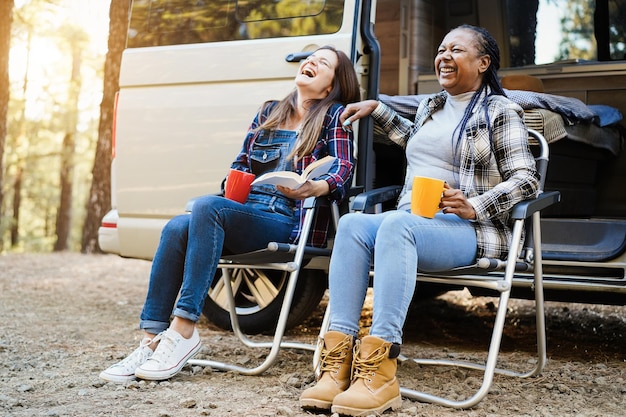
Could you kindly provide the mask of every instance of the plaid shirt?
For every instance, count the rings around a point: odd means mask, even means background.
[[[539,183],[534,158],[529,148],[527,130],[522,119],[523,112],[520,107],[503,96],[493,95],[488,97],[488,123],[482,106],[477,106],[466,125],[460,148],[459,184],[461,189],[476,212],[476,220],[472,222],[477,232],[477,257],[505,258],[512,236],[512,225],[510,219],[510,211],[515,204],[536,195]],[[388,105],[381,103],[371,115],[387,134],[389,139],[405,148],[408,142],[434,112],[442,109],[448,96],[444,91],[425,99],[419,103],[414,123],[402,117]]]
[[[343,200],[351,183],[354,164],[353,153],[353,135],[352,131],[343,127],[339,118],[345,107],[339,104],[335,104],[329,108],[325,117],[322,132],[312,153],[299,160],[296,165],[295,172],[299,174],[311,163],[327,155],[334,156],[338,158],[327,174],[321,176],[315,179],[323,179],[329,184],[330,190],[329,199],[339,202]],[[268,106],[263,106],[262,110],[256,115],[250,126],[241,151],[231,166],[233,168],[251,172],[251,165],[250,156],[254,143],[255,131],[268,117],[276,102]],[[313,221],[309,239],[309,244],[316,247],[325,247],[327,242],[327,236],[330,217],[330,212],[325,208],[321,208]],[[299,220],[292,231],[289,242],[297,242],[300,236],[301,229],[304,219],[303,200],[297,200],[295,214]]]

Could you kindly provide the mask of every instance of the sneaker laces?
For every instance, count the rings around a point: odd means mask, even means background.
[[[388,355],[390,349],[390,345],[385,345],[378,348],[367,358],[360,358],[360,344],[358,341],[355,349],[353,365],[353,378],[370,379],[371,375],[379,369],[381,363]]]
[[[350,338],[346,338],[329,350],[324,348],[321,353],[321,361],[320,370],[323,374],[323,372],[328,372],[337,371],[341,366],[348,354],[351,349],[351,342]]]
[[[150,345],[154,340],[149,338],[144,338],[140,343],[139,347],[132,352],[132,353],[122,360],[115,365],[117,367],[123,367],[126,369],[134,371],[137,367],[143,364],[147,359],[151,357],[153,352],[150,348],[146,349],[145,348]]]
[[[153,340],[153,342],[158,342],[158,345],[153,354],[149,359],[154,360],[160,363],[164,362],[172,355],[175,350],[177,345],[180,340],[179,338],[174,338],[168,334],[164,331],[156,336]]]

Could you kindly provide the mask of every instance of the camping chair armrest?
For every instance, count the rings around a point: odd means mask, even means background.
[[[364,212],[368,209],[370,209],[378,204],[397,199],[402,189],[402,186],[386,186],[359,194],[355,198],[352,204],[352,211]]]
[[[326,207],[330,206],[331,202],[326,194],[325,196],[313,197],[315,196],[309,197],[307,197],[304,201],[303,205],[303,209],[309,209],[313,208]]]
[[[549,192],[544,192],[535,198],[523,201],[518,203],[513,207],[511,216],[513,220],[521,220],[529,218],[533,214],[538,211],[540,211],[560,201],[560,192],[556,191],[547,191]]]
[[[305,199],[303,206],[304,209],[307,209],[321,207],[327,207],[334,203],[338,205],[341,204],[335,200],[330,199],[328,195],[325,195],[317,197],[309,197]],[[364,187],[360,186],[353,186],[348,189],[344,200],[361,193]]]

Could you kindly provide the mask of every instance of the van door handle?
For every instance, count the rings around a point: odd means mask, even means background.
[[[305,59],[310,56],[313,52],[309,51],[305,52],[289,53],[284,59],[288,62],[299,62]]]

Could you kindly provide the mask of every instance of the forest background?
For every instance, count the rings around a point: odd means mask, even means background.
[[[111,141],[114,100],[117,89],[121,56],[125,43],[130,0],[0,0],[0,252],[80,251],[86,253],[98,252],[97,233],[101,219],[111,206],[110,190]]]

